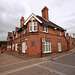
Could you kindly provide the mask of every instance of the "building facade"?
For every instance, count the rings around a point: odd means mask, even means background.
[[[17,53],[21,53],[19,52],[24,53],[30,55],[40,55],[41,53],[44,54],[48,54],[52,53],[57,52],[67,51],[68,49],[68,38],[66,38],[65,34],[65,30],[61,27],[55,24],[50,21],[49,22],[48,9],[46,6],[42,9],[41,13],[42,11],[42,17],[38,15],[36,15],[33,13],[26,19],[28,20],[24,20],[24,17],[21,18],[20,23],[20,27],[15,27],[15,31],[9,32],[8,33],[8,40],[7,47],[7,51],[16,51]]]

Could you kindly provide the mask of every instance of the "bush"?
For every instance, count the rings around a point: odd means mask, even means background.
[[[4,45],[4,49],[6,50],[7,46],[8,45]]]
[[[7,45],[7,41],[0,41],[0,48],[3,43],[3,45]],[[5,46],[5,47],[6,47],[7,46]]]

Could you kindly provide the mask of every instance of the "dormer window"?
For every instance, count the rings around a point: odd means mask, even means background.
[[[47,26],[43,26],[43,32],[49,33],[48,32],[48,27]]]
[[[31,21],[30,24],[30,29],[29,27],[30,32],[36,32],[37,30],[37,22],[35,21]]]

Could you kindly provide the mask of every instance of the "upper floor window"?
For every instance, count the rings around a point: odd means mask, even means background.
[[[30,23],[30,30],[29,28],[30,32],[36,32],[37,30],[37,22],[35,21],[33,22],[32,20]]]
[[[60,36],[62,36],[62,32],[60,30]]]
[[[24,35],[26,33],[26,29],[24,29],[23,32]]]
[[[14,41],[14,37],[13,35],[13,39]]]
[[[48,32],[48,27],[47,26],[43,26],[43,32]]]
[[[16,34],[16,39],[17,37],[17,32]]]

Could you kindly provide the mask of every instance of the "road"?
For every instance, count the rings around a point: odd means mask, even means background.
[[[53,61],[49,60],[50,59],[46,60],[45,59],[47,58],[42,58],[44,59],[40,58],[37,58],[25,61],[21,61],[6,65],[4,65],[0,66],[0,75],[75,75],[75,52],[74,52],[67,54],[60,57],[55,58]]]

